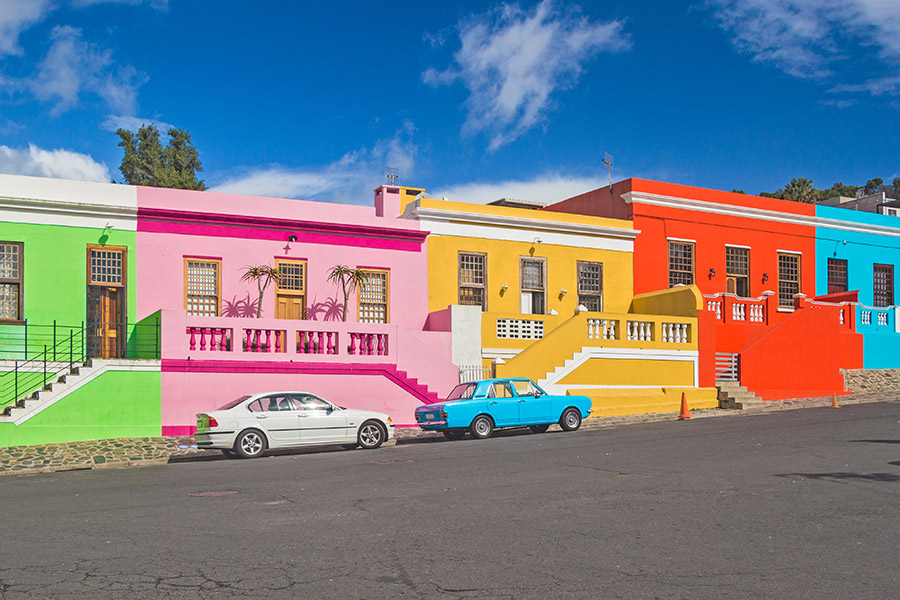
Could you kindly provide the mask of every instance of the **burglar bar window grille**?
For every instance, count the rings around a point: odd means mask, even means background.
[[[726,246],[726,291],[743,298],[749,297],[750,293],[749,286],[749,249],[745,248]]]
[[[220,304],[220,260],[211,260],[185,259],[185,266],[186,311],[188,315],[199,316],[218,316]]]
[[[358,321],[362,323],[388,323],[388,271],[365,271],[366,275],[364,282],[360,285],[359,294]]]
[[[827,278],[828,294],[846,292],[848,288],[847,260],[841,259],[829,258],[827,265]]]
[[[0,242],[0,320],[18,321],[22,319],[22,297],[21,293],[22,281],[22,268],[23,244],[12,242]]]
[[[874,264],[874,306],[891,306],[894,302],[894,272],[893,265]]]
[[[578,289],[578,301],[580,305],[584,305],[589,311],[596,312],[602,312],[602,263],[577,261]]]
[[[669,287],[673,287],[677,285],[690,285],[694,283],[694,243],[669,242]]]
[[[793,254],[784,254],[778,253],[778,260],[779,275],[778,288],[778,303],[779,307],[794,307],[794,295],[800,293],[800,256]]]
[[[122,286],[124,283],[123,272],[123,252],[119,250],[96,249],[92,248],[89,251],[90,255],[89,284],[93,285],[112,286]]]
[[[482,311],[486,311],[486,255],[479,253],[464,253],[460,252],[458,258],[458,296],[459,304],[481,306]]]

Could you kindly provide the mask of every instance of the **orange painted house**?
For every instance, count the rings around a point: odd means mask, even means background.
[[[851,303],[828,298],[815,301],[815,205],[640,179],[629,179],[544,207],[548,210],[632,220],[639,233],[634,246],[634,292],[638,294],[681,285],[696,284],[704,295],[706,308],[700,315],[700,385],[713,385],[716,380],[737,380],[764,400],[845,393],[840,368],[862,368],[862,337],[855,332]]]

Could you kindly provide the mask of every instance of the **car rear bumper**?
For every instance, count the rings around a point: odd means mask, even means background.
[[[194,436],[195,442],[199,448],[226,449],[231,449],[234,445],[237,431],[208,431],[206,432],[196,433]]]

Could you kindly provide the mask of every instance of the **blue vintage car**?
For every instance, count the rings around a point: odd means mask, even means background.
[[[415,418],[422,430],[440,430],[448,440],[460,440],[469,432],[475,439],[484,439],[491,436],[495,428],[527,426],[535,433],[545,432],[551,424],[558,423],[564,431],[573,431],[579,428],[583,418],[587,418],[591,411],[591,400],[583,396],[550,395],[527,378],[496,378],[458,384],[444,402],[417,407],[415,411]]]

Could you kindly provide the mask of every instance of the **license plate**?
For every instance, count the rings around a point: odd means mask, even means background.
[[[425,416],[426,420],[431,420],[435,419],[435,413],[426,413]]]

